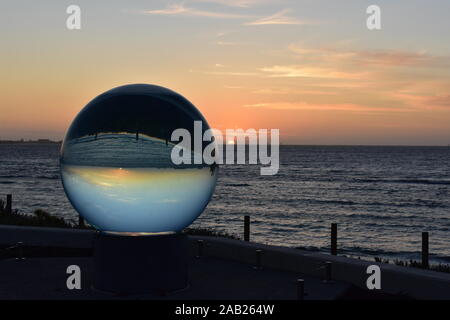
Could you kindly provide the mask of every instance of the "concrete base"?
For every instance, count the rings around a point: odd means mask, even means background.
[[[103,233],[99,233],[94,240],[94,277],[93,285],[95,289],[108,292],[122,294],[153,293],[164,294],[183,289],[188,287],[188,241],[185,235],[180,234],[145,236],[125,236]]]

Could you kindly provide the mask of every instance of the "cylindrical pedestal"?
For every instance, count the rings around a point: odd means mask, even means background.
[[[115,293],[127,294],[148,293],[167,293],[186,288],[188,284],[188,241],[185,235],[179,234],[139,236],[126,236],[104,233],[99,233],[95,240],[94,247],[94,289]]]

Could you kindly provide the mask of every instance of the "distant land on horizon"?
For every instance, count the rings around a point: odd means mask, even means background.
[[[19,140],[0,140],[0,143],[6,144],[9,143],[19,144],[20,143],[46,143],[59,144],[63,142],[61,141],[56,141],[48,139],[44,139],[30,140],[21,139]]]
[[[450,144],[446,145],[445,144],[441,145],[406,145],[394,144],[390,145],[382,144],[300,144],[284,143],[280,143],[280,146],[296,146],[315,147],[313,146],[322,147],[328,147],[326,146],[333,147],[435,147],[450,148]],[[33,140],[31,139],[25,140],[27,139],[13,140],[10,139],[6,140],[0,140],[0,144],[61,144],[62,140],[57,141],[49,139],[43,138]],[[250,145],[247,142],[246,145]],[[224,148],[225,146],[228,144],[224,144]]]

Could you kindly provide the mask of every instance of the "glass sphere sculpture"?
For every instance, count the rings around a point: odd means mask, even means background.
[[[76,117],[68,130],[61,149],[60,160],[61,176],[65,192],[72,205],[87,222],[101,231],[134,235],[178,232],[190,224],[200,215],[207,205],[213,193],[217,178],[217,166],[204,164],[174,164],[171,157],[172,150],[178,142],[171,142],[172,131],[179,128],[188,130],[194,142],[194,121],[202,121],[202,135],[209,127],[203,116],[190,102],[180,95],[168,89],[159,86],[142,84],[135,84],[118,87],[101,94],[85,106]],[[194,158],[194,148],[189,151]],[[202,149],[207,145],[202,141]]]

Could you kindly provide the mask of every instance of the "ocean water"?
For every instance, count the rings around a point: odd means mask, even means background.
[[[338,246],[341,254],[371,259],[376,256],[380,257],[408,259],[420,259],[421,231],[430,232],[430,259],[435,262],[450,262],[450,147],[375,147],[353,146],[280,146],[280,170],[276,176],[259,176],[259,165],[221,165],[215,193],[205,212],[194,222],[193,226],[209,227],[239,235],[243,233],[243,215],[251,215],[251,240],[262,243],[324,251],[328,251],[330,226],[332,222],[338,223]],[[0,196],[4,197],[8,193],[13,193],[13,207],[28,214],[39,207],[55,215],[76,221],[77,215],[65,196],[59,176],[59,144],[0,144]]]

